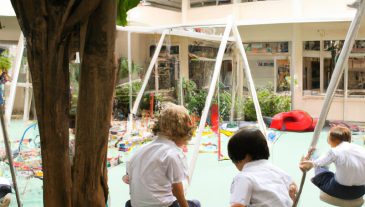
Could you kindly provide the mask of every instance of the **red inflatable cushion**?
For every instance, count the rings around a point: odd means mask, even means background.
[[[270,127],[276,129],[284,131],[313,131],[317,122],[317,120],[314,121],[313,119],[307,112],[299,110],[295,110],[293,111],[287,112],[283,112],[275,115],[272,120]]]

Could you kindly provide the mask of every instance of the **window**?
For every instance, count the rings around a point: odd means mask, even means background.
[[[179,45],[173,45],[169,46],[163,45],[161,48],[156,64],[158,68],[158,72],[154,69],[150,79],[148,88],[151,90],[158,88],[159,89],[169,90],[173,89],[176,85],[177,76],[179,68]],[[155,51],[156,47],[155,45],[151,45],[149,49],[150,57],[152,57]],[[158,84],[155,83],[158,78]]]
[[[190,45],[189,46],[189,79],[194,81],[197,85],[198,88],[209,88],[209,84],[210,84],[214,68],[215,63],[215,59],[217,55],[218,51],[218,48],[210,46]]]
[[[336,63],[334,59],[332,58],[324,58],[324,75],[323,79],[324,83],[324,92],[326,92],[328,87],[334,70],[335,64]],[[342,74],[342,77],[337,87],[336,92],[337,95],[343,95],[344,93],[344,77]]]
[[[255,42],[253,43],[246,43],[244,44],[245,48],[248,53],[256,54],[265,53],[288,53],[289,51],[289,43],[287,42]]]
[[[303,60],[303,90],[314,90],[318,92],[319,92],[320,86],[320,58],[306,57],[304,57]]]
[[[232,2],[232,0],[190,0],[190,7],[193,8],[200,7],[211,6],[218,5],[231,4]]]
[[[350,96],[361,95],[365,95],[365,57],[350,57],[348,61],[348,95]]]
[[[281,60],[277,60],[277,83],[276,90],[277,92],[290,91],[290,64],[289,59],[285,59]]]
[[[365,53],[365,40],[359,40],[355,41],[355,42],[352,52],[355,53]]]
[[[304,54],[303,61],[303,90],[306,94],[310,90],[310,94],[314,94],[312,90],[321,92],[322,94],[326,92],[333,74],[334,69],[342,48],[344,44],[344,40],[326,40],[321,43],[320,41],[308,41],[303,43]],[[347,66],[345,66],[345,74],[343,74],[336,91],[336,95],[343,96],[347,90],[347,96],[365,96],[365,40],[356,40],[349,57]],[[321,65],[321,61],[324,63]]]
[[[320,41],[307,41],[303,43],[304,47],[304,50],[309,51],[320,51]]]

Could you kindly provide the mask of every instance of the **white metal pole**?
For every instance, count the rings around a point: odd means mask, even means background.
[[[25,95],[24,101],[23,116],[23,121],[28,121],[29,119],[29,111],[30,99],[31,101],[30,96],[30,91],[29,74],[29,68],[26,68],[26,78]]]
[[[130,132],[132,131],[133,121],[132,106],[133,108],[133,99],[132,92],[133,94],[132,87],[132,65],[131,48],[131,32],[128,32],[127,36],[128,40],[127,47],[128,45],[128,69],[129,87],[129,109],[130,107],[129,120],[127,126],[127,131]]]
[[[134,115],[136,114],[142,97],[144,92],[147,85],[153,69],[156,62],[159,54],[165,37],[167,32],[169,31],[165,30],[164,30],[162,34],[151,61],[146,73],[144,79],[142,86],[138,94],[135,102],[134,103],[132,113]]]
[[[311,143],[310,148],[316,147],[319,137],[324,125],[327,116],[334,96],[335,95],[335,91],[341,79],[344,70],[344,66],[346,62],[353,47],[358,31],[360,27],[361,20],[363,16],[365,8],[365,1],[361,1],[360,7],[358,9],[354,19],[351,23],[349,30],[346,36],[344,44],[339,57],[336,63],[335,68],[330,81],[325,98],[323,106],[321,111],[320,116],[314,131],[313,138]]]
[[[180,94],[180,105],[182,106],[184,105],[184,101],[183,86],[183,82],[182,71],[180,63],[180,60],[178,65],[179,67],[179,86],[180,92],[179,90]]]
[[[266,126],[263,120],[261,110],[257,96],[256,90],[251,73],[248,61],[243,44],[240,34],[236,25],[234,25],[232,29],[233,30],[233,34],[236,39],[236,44],[239,49],[242,56],[243,61],[244,65],[244,69],[248,85],[249,90],[251,93],[255,108],[256,112],[256,114],[259,126],[260,129],[265,136],[266,137],[267,135],[266,130]]]
[[[6,102],[5,116],[5,120],[8,124],[10,121],[13,109],[16,91],[18,78],[21,65],[21,61],[23,56],[24,48],[24,37],[22,33],[21,34],[19,38],[17,49],[17,53],[16,57],[14,61],[13,67],[14,71],[13,70],[13,75],[11,83],[10,92],[8,100]]]
[[[194,172],[197,159],[199,153],[199,149],[202,137],[202,133],[204,129],[209,110],[211,103],[215,90],[220,72],[224,54],[225,50],[231,30],[232,30],[233,20],[231,17],[225,29],[220,46],[218,52],[215,64],[213,76],[211,82],[205,103],[204,110],[203,108],[202,114],[196,136],[193,154],[190,162],[189,169],[189,183],[191,183],[192,177]]]

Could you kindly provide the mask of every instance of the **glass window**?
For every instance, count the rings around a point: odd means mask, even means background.
[[[306,57],[304,57],[303,60],[303,90],[320,90],[320,58]]]
[[[208,88],[211,81],[211,79],[213,72],[215,63],[215,59],[217,55],[218,51],[218,48],[209,46],[191,45],[189,45],[189,79],[194,81],[196,83],[198,88]]]
[[[365,57],[350,57],[348,61],[348,91],[349,89],[348,95],[365,95]]]
[[[365,40],[356,40],[354,44],[354,46],[352,52],[355,53],[365,53]]]
[[[338,52],[342,49],[344,42],[344,40],[326,40],[328,41],[324,41],[324,51],[328,51],[335,52],[340,53]]]
[[[309,51],[320,51],[320,41],[305,41],[303,45],[304,46],[304,50]]]
[[[324,82],[324,87],[325,91],[326,91],[330,82],[330,80],[332,76],[334,69],[336,63],[334,58],[324,58],[324,76],[323,80]],[[336,91],[336,94],[343,95],[344,89],[344,77],[342,74],[342,77]]]
[[[158,74],[156,74],[156,70],[153,70],[151,77],[149,81],[149,86],[147,87],[151,90],[155,89],[155,85],[156,77],[157,75],[158,83],[158,88],[160,89],[164,89],[169,90],[175,87],[177,74],[179,69],[179,61],[178,57],[179,53],[179,46],[175,45],[168,46],[164,45],[161,48],[157,61],[156,65],[158,66]],[[155,51],[156,47],[155,45],[151,45],[149,49],[150,55],[150,57],[152,57]]]
[[[290,64],[288,59],[285,59],[281,60],[277,60],[277,89],[276,87],[277,92],[290,91]]]
[[[231,4],[232,2],[232,0],[190,0],[190,7],[192,8],[208,6],[218,5]]]
[[[289,43],[287,42],[255,42],[253,43],[244,43],[245,48],[247,52],[254,53],[254,54],[271,53],[288,53],[289,51]]]

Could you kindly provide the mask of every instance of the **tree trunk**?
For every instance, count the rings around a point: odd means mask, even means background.
[[[41,141],[42,161],[44,175],[43,186],[43,192],[44,206],[55,207],[64,207],[105,206],[108,194],[107,181],[106,158],[108,135],[112,105],[113,89],[115,85],[115,71],[114,53],[116,0],[73,0],[61,1],[31,0],[23,1],[11,0],[21,28],[27,40],[27,51],[29,66],[31,72]],[[72,173],[69,156],[69,136],[68,132],[69,106],[69,51],[74,51],[74,46],[70,41],[70,34],[75,31],[79,33],[79,25],[85,24],[88,22],[84,51],[80,51],[83,56],[77,117],[76,154]]]
[[[34,93],[41,141],[42,163],[44,175],[43,189],[45,193],[43,195],[44,205],[53,207],[62,206],[71,206],[71,199],[70,195],[71,189],[71,173],[69,157],[68,131],[69,93],[68,48],[67,41],[61,41],[55,37],[55,33],[57,33],[58,21],[61,17],[57,15],[61,7],[55,7],[49,10],[54,14],[50,16],[45,12],[47,5],[40,3],[38,8],[23,15],[25,16],[30,15],[35,17],[30,21],[24,17],[21,22],[32,28],[26,34],[28,62],[33,81]],[[27,5],[25,4],[21,9],[25,9]],[[28,2],[31,4],[36,4],[36,2]]]
[[[116,16],[115,1],[102,1],[97,9],[89,18],[85,42],[85,47],[81,69],[81,74],[76,125],[76,145],[73,178],[73,206],[105,206],[108,193],[106,167],[106,156],[108,140],[108,134],[110,126],[110,120],[112,108],[112,101],[115,84],[116,71],[114,54],[115,42],[115,20]]]

